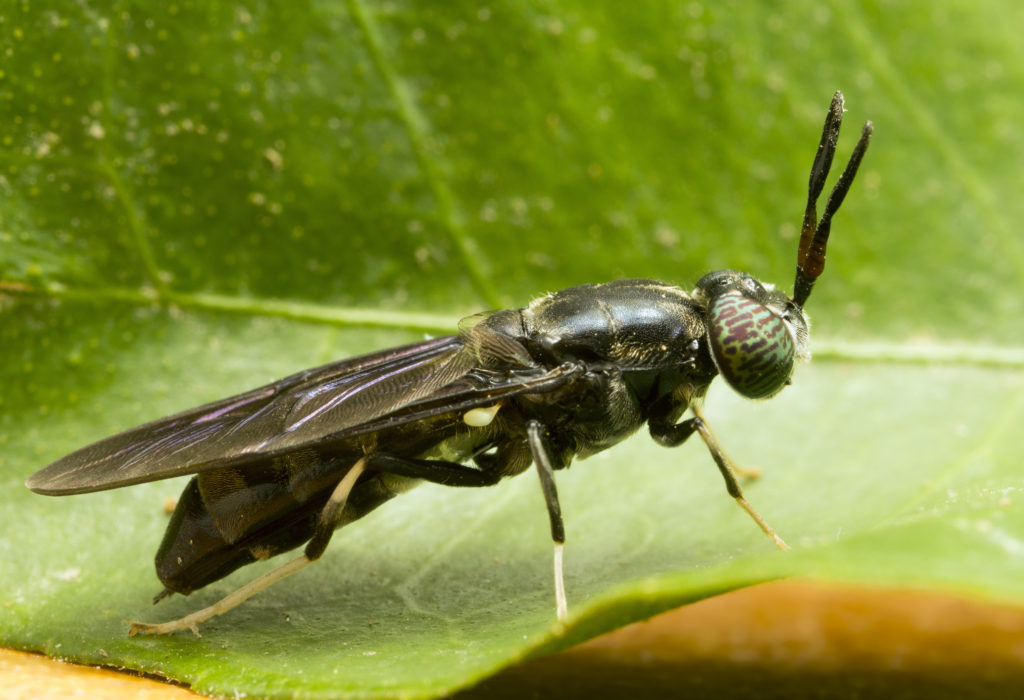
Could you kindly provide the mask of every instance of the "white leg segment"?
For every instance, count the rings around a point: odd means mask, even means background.
[[[273,584],[300,570],[310,563],[309,559],[302,555],[277,567],[239,588],[212,605],[181,618],[163,623],[153,624],[137,622],[132,622],[129,631],[129,636],[166,634],[190,629],[196,637],[200,637],[198,625],[214,617],[227,612]]]
[[[564,621],[568,618],[567,603],[563,572],[563,543],[554,543],[554,579],[556,602],[556,610],[558,621]]]

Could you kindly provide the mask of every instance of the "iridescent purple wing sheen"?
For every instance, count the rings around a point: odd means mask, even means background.
[[[415,401],[468,373],[475,363],[458,336],[447,336],[349,359],[300,372],[263,387],[148,423],[96,442],[70,454],[34,474],[26,483],[33,491],[50,494],[68,494],[101,490],[197,472],[211,466],[240,465],[337,435]]]

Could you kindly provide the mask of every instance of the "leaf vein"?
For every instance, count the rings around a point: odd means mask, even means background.
[[[456,216],[452,193],[440,172],[426,145],[429,128],[423,115],[409,94],[409,90],[396,73],[384,52],[382,40],[369,12],[361,0],[348,0],[349,9],[363,37],[364,43],[377,71],[383,79],[396,105],[398,116],[406,132],[415,160],[430,188],[438,209],[439,218],[445,231],[454,245],[474,288],[487,304],[494,308],[501,307],[500,298],[484,270],[479,250],[475,247]]]
[[[108,181],[125,213],[128,224],[128,243],[137,253],[144,267],[149,283],[161,293],[166,293],[167,289],[161,274],[153,251],[146,237],[144,217],[137,206],[130,190],[115,165],[117,158],[110,141],[113,130],[113,121],[111,114],[116,53],[119,49],[117,33],[115,29],[116,23],[111,22],[106,33],[102,72],[102,98],[100,102],[101,111],[98,117],[103,127],[103,135],[98,140],[97,147],[100,155],[99,170]]]
[[[440,314],[359,307],[346,307],[292,300],[207,293],[168,292],[161,294],[151,290],[122,287],[72,288],[57,284],[39,287],[21,282],[0,280],[0,297],[38,297],[77,303],[102,303],[117,301],[150,307],[155,305],[207,312],[218,312],[281,318],[294,321],[343,327],[360,327],[418,331],[447,334],[456,330],[459,317],[455,314]],[[815,362],[826,361],[889,364],[950,365],[1024,369],[1024,348],[960,343],[951,340],[925,344],[913,344],[882,341],[831,341],[827,339],[814,342]]]

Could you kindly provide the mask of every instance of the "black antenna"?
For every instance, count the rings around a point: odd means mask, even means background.
[[[821,139],[810,174],[807,204],[804,215],[798,252],[793,301],[798,307],[802,307],[811,293],[814,283],[824,269],[826,248],[833,216],[838,210],[849,190],[868,145],[873,128],[872,122],[866,122],[852,155],[827,200],[824,213],[816,225],[816,203],[824,186],[836,149],[842,118],[844,102],[841,92],[837,91],[833,97],[825,122]]]

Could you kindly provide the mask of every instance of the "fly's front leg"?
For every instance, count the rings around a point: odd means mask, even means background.
[[[701,414],[698,410],[694,410],[696,417],[671,425],[650,423],[650,431],[653,438],[662,445],[672,447],[680,445],[695,432],[700,435],[725,480],[727,491],[758,525],[767,536],[771,538],[779,549],[786,550],[791,549],[775,532],[764,519],[745,498],[737,478],[737,470],[732,461],[721,447]]]
[[[734,462],[726,456],[726,458],[731,466],[732,470],[741,477],[749,479],[757,479],[762,475],[760,468],[740,465]],[[692,405],[690,409],[696,417],[701,419],[707,427],[707,420],[700,407],[696,405]]]
[[[556,603],[556,613],[559,620],[564,621],[568,616],[563,571],[563,548],[565,540],[565,532],[554,477],[554,467],[550,453],[544,440],[545,427],[535,419],[527,422],[527,436],[534,462],[537,467],[542,489],[549,515],[552,538],[554,542],[554,579]]]

